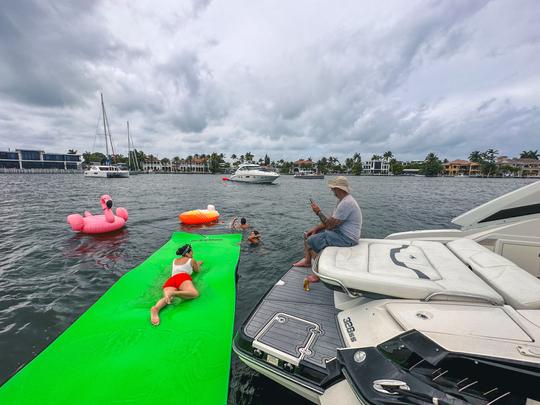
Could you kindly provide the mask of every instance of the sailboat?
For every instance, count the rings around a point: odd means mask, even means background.
[[[134,149],[133,141],[131,137],[130,132],[129,121],[127,121],[127,126],[128,148],[128,166],[130,175],[137,175],[143,173],[140,166],[135,148]],[[133,150],[130,149],[133,147]]]
[[[118,165],[111,164],[111,156],[109,153],[109,142],[111,147],[112,157],[116,155],[113,144],[108,120],[105,109],[103,98],[103,94],[101,92],[101,101],[105,142],[107,160],[105,165],[93,162],[91,168],[83,172],[85,177],[110,178],[125,178],[129,177],[129,170],[123,168]]]

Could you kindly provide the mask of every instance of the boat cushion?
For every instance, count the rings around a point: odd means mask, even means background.
[[[476,275],[440,242],[367,239],[362,239],[357,246],[349,247],[328,247],[321,253],[317,265],[317,270],[322,280],[331,284],[339,285],[334,279],[351,289],[394,297],[412,299],[427,299],[431,294],[438,293],[431,299],[438,300],[463,300],[463,296],[468,296],[465,300],[487,300],[500,304],[504,302],[501,296]]]
[[[473,271],[497,291],[505,300],[510,305],[517,309],[540,309],[540,280],[504,257],[493,252],[470,239],[457,239],[447,244],[449,249],[464,262],[470,266]]]

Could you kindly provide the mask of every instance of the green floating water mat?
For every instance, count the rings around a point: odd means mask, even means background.
[[[225,404],[227,399],[235,301],[235,270],[239,259],[241,235],[237,234],[203,236],[178,232],[173,234],[171,240],[140,265],[125,275],[116,283],[70,327],[39,355],[0,388],[0,405],[36,404],[90,404],[94,405],[117,404]],[[193,276],[195,286],[200,291],[200,297],[190,301],[183,301],[177,298],[160,313],[161,323],[157,328],[149,322],[149,309],[162,295],[161,286],[170,274],[172,261],[178,247],[186,243],[192,243],[195,258],[204,262],[201,272]]]

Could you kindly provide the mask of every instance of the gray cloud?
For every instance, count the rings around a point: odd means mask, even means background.
[[[119,148],[125,148],[125,122],[129,120],[137,148],[166,157],[208,152],[271,154],[273,159],[333,155],[343,158],[359,151],[364,158],[390,149],[401,159],[423,158],[430,151],[447,158],[466,158],[471,151],[492,148],[509,155],[540,147],[540,75],[537,68],[540,64],[540,6],[534,1],[522,1],[519,7],[506,1],[400,2],[372,5],[368,2],[346,1],[337,9],[332,2],[267,5],[259,3],[194,1],[180,4],[164,1],[158,8],[142,2],[111,3],[99,2],[7,2],[0,11],[0,148],[32,147],[62,150],[73,147],[83,151],[92,148],[99,113],[99,93],[103,91],[113,133]]]

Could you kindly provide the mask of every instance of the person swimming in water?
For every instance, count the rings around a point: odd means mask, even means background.
[[[231,229],[240,230],[244,230],[249,229],[250,225],[247,222],[246,218],[242,217],[240,220],[240,223],[238,223],[238,218],[236,217],[235,216],[231,222],[230,227]]]
[[[192,281],[191,275],[193,271],[199,272],[204,261],[196,261],[193,257],[193,250],[190,244],[185,244],[177,250],[176,255],[181,257],[173,259],[171,277],[163,284],[163,298],[159,299],[151,309],[151,323],[157,327],[160,323],[159,311],[172,302],[173,297],[179,297],[183,299],[193,299],[198,298],[199,294]]]
[[[258,230],[253,230],[248,237],[248,240],[252,246],[257,246],[260,244],[261,240],[261,235]]]

